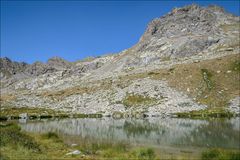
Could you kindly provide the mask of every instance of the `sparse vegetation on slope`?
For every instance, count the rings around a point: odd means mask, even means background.
[[[132,107],[143,106],[147,106],[151,105],[156,104],[156,99],[154,98],[152,98],[140,95],[128,94],[126,94],[128,95],[124,98],[123,103],[126,107]]]
[[[173,66],[169,69],[164,69],[156,70],[146,73],[142,73],[131,75],[123,77],[126,79],[136,79],[140,78],[149,77],[155,80],[166,80],[170,86],[184,92],[201,104],[206,104],[210,108],[223,108],[227,106],[229,101],[239,95],[240,86],[239,66],[239,55],[231,55],[215,59],[202,61],[197,63],[185,64],[181,64]]]

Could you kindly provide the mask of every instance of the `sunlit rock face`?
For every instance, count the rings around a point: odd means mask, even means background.
[[[149,59],[147,63],[151,63],[154,61],[167,57],[171,58],[188,57],[195,55],[204,54],[204,52],[209,52],[213,50],[217,46],[225,44],[232,43],[234,39],[238,39],[234,33],[239,31],[235,30],[229,31],[224,30],[223,27],[224,25],[235,24],[239,24],[239,17],[234,16],[225,12],[224,9],[217,6],[201,7],[197,5],[191,5],[181,8],[175,8],[169,13],[164,16],[155,19],[149,23],[145,32],[137,45],[133,47],[134,51],[141,57],[137,62],[141,64],[146,56]],[[226,38],[226,34],[228,35]]]

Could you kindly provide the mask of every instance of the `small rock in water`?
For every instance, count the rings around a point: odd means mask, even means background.
[[[71,152],[70,152],[65,155],[77,155],[82,153],[78,150],[76,150]]]
[[[228,70],[227,73],[231,73],[231,70]]]
[[[218,70],[217,73],[220,73],[222,71]]]
[[[77,146],[77,144],[71,144],[72,147]]]

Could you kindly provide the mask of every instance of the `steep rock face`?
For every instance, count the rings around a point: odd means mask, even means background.
[[[140,40],[140,42],[143,41],[151,39],[153,37],[158,37],[160,38],[165,37],[178,36],[182,36],[186,35],[190,33],[195,34],[207,34],[211,33],[216,32],[215,23],[216,25],[217,18],[217,14],[215,11],[208,8],[203,8],[197,5],[193,5],[189,6],[185,6],[187,7],[173,9],[172,12],[160,18],[158,18],[149,23],[149,24],[146,31]]]
[[[166,15],[160,18],[155,19],[151,22],[149,24],[145,32],[138,43],[133,47],[131,51],[133,55],[137,55],[138,60],[134,59],[129,61],[127,65],[130,66],[134,66],[144,64],[148,64],[152,62],[162,60],[174,58],[189,57],[195,55],[203,54],[206,52],[212,51],[220,45],[233,43],[233,41],[239,42],[238,33],[239,35],[239,28],[236,26],[239,25],[239,17],[234,16],[225,12],[222,8],[216,6],[202,7],[195,5],[192,5],[181,8],[174,9]],[[232,30],[227,30],[224,28],[230,28],[232,25],[236,27]]]
[[[166,44],[160,42],[165,41],[161,38],[168,39],[168,44],[172,44],[173,47],[169,47],[169,52],[167,56],[180,57],[193,55],[198,53],[202,51],[212,45],[219,42],[220,38],[223,33],[221,33],[220,24],[231,23],[237,23],[238,19],[232,15],[225,13],[223,9],[216,6],[212,6],[205,8],[201,7],[197,5],[192,5],[181,8],[177,8],[173,10],[168,14],[160,18],[155,19],[151,22],[149,24],[145,32],[141,38],[139,43],[137,44],[136,49],[139,52],[158,52],[161,54],[162,49]],[[176,38],[179,44],[179,45],[174,44]],[[166,56],[164,52],[162,56]]]

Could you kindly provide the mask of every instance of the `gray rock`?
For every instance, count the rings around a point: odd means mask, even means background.
[[[76,150],[71,152],[70,152],[65,155],[78,155],[82,153],[78,150]]]
[[[240,96],[235,97],[237,98],[232,99],[229,103],[229,105],[228,110],[233,113],[240,114]]]

